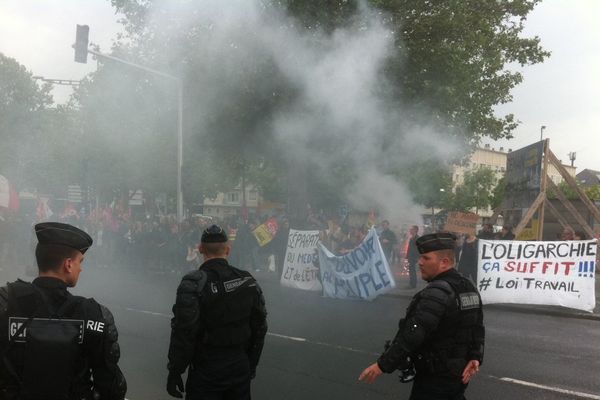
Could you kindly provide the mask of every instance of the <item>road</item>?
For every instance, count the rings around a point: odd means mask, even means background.
[[[318,294],[281,288],[275,280],[259,274],[259,280],[264,290],[269,314],[269,331],[257,376],[253,384],[253,397],[260,400],[331,399],[395,399],[408,398],[410,384],[399,384],[395,375],[383,375],[373,386],[357,382],[358,373],[376,359],[385,340],[393,337],[398,320],[408,304],[408,298],[381,297],[372,302],[335,300],[323,298]],[[469,399],[600,399],[600,379],[596,376],[600,370],[600,321],[589,320],[488,308],[484,311],[487,332],[485,361],[480,373],[470,386],[467,393]],[[164,389],[166,380],[166,357],[169,339],[171,308],[179,278],[176,274],[151,274],[133,273],[126,270],[85,268],[75,293],[94,297],[113,311],[119,331],[122,354],[121,366],[129,382],[128,399],[169,399]],[[5,280],[14,278],[4,273],[0,277]]]

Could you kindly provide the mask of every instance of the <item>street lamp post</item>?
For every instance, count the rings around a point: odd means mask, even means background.
[[[434,206],[433,204],[431,208],[432,210],[432,230],[435,231],[435,211]],[[445,191],[445,189],[443,188],[439,188],[439,192],[442,193],[446,192]],[[440,195],[441,197],[441,194]]]
[[[177,219],[179,223],[183,220],[183,208],[182,185],[183,142],[183,90],[182,79],[178,77],[141,65],[112,56],[104,54],[88,48],[87,52],[101,58],[114,61],[157,75],[162,76],[176,83],[178,94],[178,107],[177,130]]]
[[[544,140],[543,139],[543,133],[546,128],[545,124],[544,126],[543,124],[540,128],[540,141]]]

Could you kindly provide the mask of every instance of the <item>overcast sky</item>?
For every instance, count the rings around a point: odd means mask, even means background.
[[[526,67],[523,72],[525,81],[513,90],[514,102],[497,108],[499,114],[514,113],[521,124],[512,140],[495,143],[487,141],[491,146],[517,149],[540,139],[540,126],[545,125],[544,137],[550,138],[551,150],[567,164],[569,152],[576,152],[578,171],[585,168],[600,170],[600,25],[596,23],[600,15],[600,0],[545,0],[529,15],[524,34],[540,36],[544,47],[553,55],[541,65]],[[120,29],[115,13],[107,0],[0,0],[0,52],[17,60],[33,73],[47,78],[78,79],[96,68],[95,62],[89,59],[88,64],[74,63],[72,46],[75,39],[75,24],[90,24],[90,40],[106,51],[110,50],[111,40]],[[53,93],[57,102],[64,102],[70,91],[65,87],[58,87]]]

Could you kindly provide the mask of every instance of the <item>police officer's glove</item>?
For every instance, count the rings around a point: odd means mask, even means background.
[[[180,392],[184,392],[184,386],[181,374],[178,374],[170,370],[167,381],[167,391],[170,396],[177,398],[183,398],[183,394]]]

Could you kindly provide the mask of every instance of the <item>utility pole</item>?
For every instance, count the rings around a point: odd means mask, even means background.
[[[576,152],[569,152],[568,155],[571,162],[571,167],[574,167],[574,163],[576,159]]]
[[[92,54],[99,58],[115,61],[162,77],[174,82],[177,88],[178,98],[177,138],[177,219],[180,223],[183,219],[182,173],[183,155],[183,87],[181,78],[138,64],[96,51],[88,48],[89,25],[77,25],[76,36],[76,43],[72,46],[75,50],[75,62],[87,63],[87,53]]]
[[[543,139],[543,133],[546,128],[545,124],[544,126],[543,124],[540,129],[540,141],[544,140]]]

